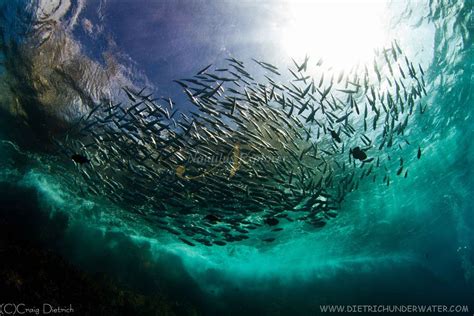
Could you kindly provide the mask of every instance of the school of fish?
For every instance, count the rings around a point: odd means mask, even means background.
[[[402,155],[408,153],[420,159],[422,148],[409,135],[407,126],[414,116],[423,114],[427,107],[423,99],[426,94],[424,68],[411,62],[395,40],[390,46],[375,53],[373,65],[353,67],[350,71],[334,73],[322,70],[323,60],[293,60],[286,73],[269,63],[255,59],[247,61],[261,67],[260,77],[253,75],[244,62],[232,57],[225,60],[224,66],[207,65],[191,78],[176,80],[189,100],[187,106],[178,105],[170,98],[157,98],[143,90],[122,87],[128,102],[99,104],[72,126],[66,135],[55,140],[60,151],[76,165],[77,174],[74,183],[84,187],[84,193],[104,197],[140,216],[153,228],[175,234],[186,245],[223,245],[248,239],[252,231],[267,231],[263,242],[273,242],[287,222],[302,221],[310,227],[321,228],[332,218],[337,217],[346,194],[357,189],[362,179],[389,185],[394,177],[409,177]]]

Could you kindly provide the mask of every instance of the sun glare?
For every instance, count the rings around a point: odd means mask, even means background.
[[[347,69],[359,63],[369,62],[375,49],[383,46],[386,40],[385,22],[386,16],[386,2],[382,0],[376,1],[355,1],[287,0],[287,6],[289,17],[288,23],[283,34],[283,46],[288,56],[300,59],[307,55],[323,59],[326,65],[330,65],[337,69]]]

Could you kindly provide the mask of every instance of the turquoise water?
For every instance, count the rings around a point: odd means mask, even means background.
[[[161,96],[169,85],[153,79],[149,72],[147,54],[130,49],[131,62],[121,54],[134,44],[130,35],[125,40],[115,39],[117,52],[106,49],[102,35],[97,35],[94,46],[87,42],[86,31],[71,27],[74,14],[87,16],[96,4],[91,2],[83,8],[80,2],[74,2],[51,28],[60,28],[63,22],[70,28],[52,35],[57,44],[42,44],[39,49],[32,47],[22,32],[29,27],[19,17],[25,17],[36,7],[24,1],[3,1],[2,6],[2,67],[0,83],[0,105],[2,109],[0,177],[5,190],[22,190],[32,188],[24,198],[36,201],[34,212],[41,212],[38,231],[31,234],[82,269],[93,272],[105,272],[132,288],[145,293],[167,290],[172,297],[192,301],[203,315],[217,314],[312,315],[324,304],[460,304],[474,306],[474,257],[473,178],[472,71],[473,67],[472,38],[474,27],[471,1],[438,2],[434,1],[392,2],[388,5],[389,21],[387,28],[391,37],[398,39],[407,54],[425,66],[427,89],[427,111],[410,123],[407,133],[423,147],[422,159],[418,160],[415,154],[404,159],[410,175],[407,179],[394,178],[389,187],[382,183],[361,182],[358,190],[347,194],[338,216],[321,229],[308,231],[297,226],[284,231],[275,243],[237,243],[221,247],[189,247],[170,234],[155,231],[132,215],[128,207],[119,207],[103,197],[92,198],[81,195],[65,174],[75,174],[74,166],[57,154],[47,142],[48,137],[61,132],[61,126],[85,110],[73,95],[74,91],[86,91],[88,99],[100,99],[103,94],[113,94],[123,82],[155,84]],[[74,67],[69,80],[62,81],[50,75],[47,60],[57,58],[57,54],[66,54],[85,67],[80,69],[86,74],[96,66],[91,61],[108,64],[104,52],[118,55],[107,84],[99,74],[81,76]],[[269,48],[256,48],[237,33],[227,48],[246,57],[244,48],[249,45],[249,54],[269,55]],[[195,52],[196,56],[182,56],[176,61],[168,59],[167,63],[189,64],[192,57],[202,60],[195,67],[206,65],[209,59],[219,58],[210,46]],[[158,62],[153,66],[175,78],[190,67],[176,67],[176,74]],[[108,4],[101,2],[112,17],[125,3]],[[270,0],[255,9],[272,12]],[[108,20],[110,29],[123,36],[114,26],[116,21]],[[59,214],[66,214],[67,220],[61,222]],[[70,45],[67,50],[60,50],[61,45]],[[53,83],[40,85],[43,79]],[[214,24],[211,18],[202,23]],[[140,15],[138,4],[133,10]]]

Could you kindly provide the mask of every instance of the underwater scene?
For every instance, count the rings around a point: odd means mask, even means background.
[[[474,315],[474,178],[473,69],[474,1],[400,0],[359,1],[317,0],[0,0],[0,315],[408,315]]]

